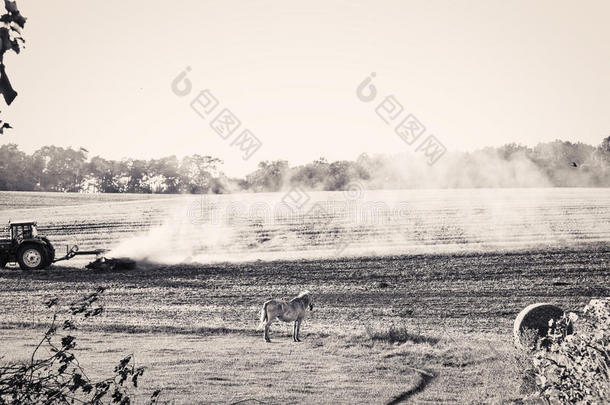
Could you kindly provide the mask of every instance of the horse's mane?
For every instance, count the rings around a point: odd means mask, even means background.
[[[305,305],[309,305],[311,302],[311,294],[309,290],[307,290],[302,292],[294,299],[297,300],[304,301],[305,303]]]

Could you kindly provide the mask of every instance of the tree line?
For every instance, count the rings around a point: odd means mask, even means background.
[[[449,154],[431,167],[411,156],[361,155],[356,159],[331,162],[321,158],[307,164],[291,167],[286,160],[261,161],[256,170],[242,178],[229,178],[222,171],[222,161],[211,156],[195,154],[179,159],[174,156],[144,160],[132,159],[110,160],[97,156],[89,158],[87,150],[49,146],[45,146],[30,154],[20,151],[15,143],[0,145],[0,190],[29,191],[122,193],[202,193],[271,192],[293,187],[311,190],[345,190],[353,182],[358,182],[369,188],[480,187],[567,186],[598,187],[610,187],[610,135],[598,146],[560,141],[541,143],[532,148],[512,143],[496,148],[486,148],[474,152]]]
[[[98,156],[88,159],[87,151],[82,148],[78,150],[53,146],[44,146],[30,155],[20,151],[15,144],[0,145],[0,190],[74,192],[129,193],[218,193],[223,191],[219,182],[223,178],[218,168],[222,162],[217,158],[195,154],[179,160],[174,156],[147,160],[130,159],[116,160],[108,160]]]

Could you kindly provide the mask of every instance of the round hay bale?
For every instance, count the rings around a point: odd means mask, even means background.
[[[555,305],[546,303],[536,303],[528,306],[519,313],[514,322],[514,329],[513,331],[515,344],[519,347],[523,347],[522,339],[526,330],[532,330],[535,334],[535,336],[525,336],[527,337],[534,338],[534,343],[541,337],[543,337],[547,335],[549,327],[549,322],[551,319],[556,320],[560,319],[564,314],[564,310]]]

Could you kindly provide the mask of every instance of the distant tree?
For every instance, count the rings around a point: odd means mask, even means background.
[[[4,54],[8,51],[13,51],[18,54],[24,46],[25,41],[22,36],[22,30],[27,19],[21,15],[18,9],[15,1],[4,0],[5,13],[0,16],[0,92],[3,96],[7,104],[10,105],[16,97],[17,93],[13,88],[9,80],[5,70],[4,59]],[[3,134],[4,129],[12,127],[6,122],[0,121],[0,134]]]
[[[259,192],[273,192],[280,191],[289,172],[289,166],[287,161],[281,160],[277,160],[275,161],[264,161],[259,163],[257,170],[246,177],[247,184],[251,190]]]
[[[219,176],[219,165],[223,163],[220,159],[209,156],[203,156],[196,154],[195,155],[184,157],[181,162],[179,171],[180,175],[181,191],[189,193],[205,193],[214,192],[214,188],[218,186],[216,180]]]
[[[294,168],[290,180],[291,184],[300,186],[311,189],[322,188],[325,180],[329,172],[329,164],[325,158],[319,158],[313,162],[305,165]]]
[[[174,156],[159,158],[150,161],[148,165],[149,175],[149,181],[152,191],[156,193],[178,193],[180,190],[180,171],[178,159]]]
[[[610,155],[610,136],[606,137],[608,138],[603,139],[601,144],[600,144],[599,148],[602,152]]]
[[[0,145],[0,190],[31,191],[36,189],[37,185],[33,171],[35,166],[32,158],[23,152],[18,150],[17,145],[13,144]]]
[[[329,191],[334,190],[345,190],[350,182],[362,180],[367,180],[371,174],[364,170],[354,162],[350,161],[337,161],[330,164],[328,172],[328,175],[324,184],[324,189]]]
[[[126,192],[133,193],[151,193],[152,191],[148,181],[149,167],[149,163],[144,160],[137,160],[129,159],[123,163],[126,168],[127,183],[126,188]]]
[[[598,183],[603,186],[610,187],[610,136],[606,137],[608,138],[603,139],[601,143],[597,149],[592,160],[594,165],[596,165],[594,170],[598,175],[599,179]]]
[[[95,155],[88,164],[87,173],[91,178],[94,185],[95,191],[106,193],[117,193],[126,191],[126,187],[122,184],[121,179],[126,176],[126,165],[123,163],[111,160],[107,160]]]
[[[497,152],[499,156],[506,160],[509,160],[513,156],[519,153],[526,155],[531,154],[531,149],[525,146],[518,144],[514,143],[510,143],[499,147]]]
[[[534,155],[543,165],[551,167],[555,166],[564,167],[574,162],[575,163],[580,164],[588,159],[595,149],[593,146],[581,143],[572,143],[568,141],[563,141],[557,140],[549,143],[541,143],[536,146],[533,151]]]
[[[81,191],[86,172],[86,163],[87,157],[83,150],[74,150],[70,148],[65,148],[53,146],[45,146],[34,153],[33,158],[37,163],[37,167],[39,171],[37,175],[38,182],[42,190],[51,191],[76,192]]]

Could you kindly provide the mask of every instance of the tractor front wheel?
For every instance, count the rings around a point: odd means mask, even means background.
[[[19,265],[22,270],[30,270],[39,269],[45,266],[47,262],[47,256],[44,247],[36,245],[28,245],[19,249],[18,256],[17,258]]]

